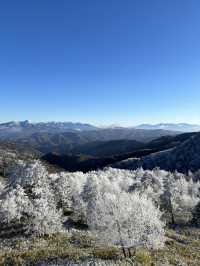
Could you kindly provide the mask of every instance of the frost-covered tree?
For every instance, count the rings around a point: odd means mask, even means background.
[[[183,175],[180,178],[175,181],[174,186],[173,194],[173,198],[176,208],[176,210],[181,211],[192,211],[200,200],[200,183],[198,182],[194,182],[191,178],[188,182]]]
[[[4,185],[2,181],[0,179],[0,195],[4,189]]]
[[[50,181],[48,177],[48,173],[46,169],[39,160],[27,161],[27,162],[20,160],[9,170],[9,180],[10,186],[14,186],[19,185],[25,188],[41,187],[48,186],[48,185]]]
[[[134,191],[137,192],[142,195],[144,194],[149,198],[153,200],[153,201],[157,206],[160,205],[160,198],[164,191],[164,181],[166,177],[168,174],[168,172],[162,170],[156,169],[155,169],[151,171],[147,170],[145,171],[141,168],[134,171],[135,175],[134,182],[133,180],[133,184],[130,188],[130,191]]]
[[[53,189],[55,193],[55,197],[59,207],[66,207],[70,208],[72,204],[71,195],[71,185],[70,180],[66,174],[65,173],[61,173],[59,174],[55,174],[51,175],[52,185]]]
[[[63,230],[62,219],[62,215],[61,210],[56,209],[56,203],[53,197],[50,193],[50,195],[44,193],[40,190],[41,191],[34,191],[36,196],[38,197],[33,200],[33,208],[30,217],[30,222],[28,226],[28,232],[33,234],[40,235],[49,235]]]
[[[4,222],[9,223],[15,221],[20,221],[20,220],[24,215],[28,216],[31,212],[32,208],[32,205],[30,201],[23,188],[19,185],[17,185],[16,188],[13,189],[6,194],[4,199],[1,200],[0,205],[0,210],[1,216]]]
[[[135,194],[125,193],[125,192],[117,194],[104,193],[98,192],[90,202],[89,201],[87,212],[87,222],[90,229],[96,233],[100,240],[104,242],[121,246],[125,255],[125,248],[141,246],[156,248],[163,247],[165,239],[164,234],[164,223],[160,219],[162,215],[158,208],[156,208],[152,202],[145,197]]]
[[[167,177],[163,180],[164,184],[164,190],[162,195],[161,196],[162,201],[162,205],[171,215],[171,223],[174,224],[175,222],[175,213],[180,212],[192,212],[192,211],[200,200],[200,184],[199,182],[195,182],[191,179],[187,180],[189,178],[181,174],[177,173],[171,174],[173,173],[168,173]]]
[[[146,221],[151,224],[148,220],[152,212],[157,213],[156,220],[151,216],[153,227],[157,221],[159,227],[159,206],[171,213],[172,219],[176,211],[193,211],[199,200],[199,183],[193,181],[193,175],[187,176],[177,173],[171,173],[157,169],[150,171],[141,168],[133,171],[109,168],[102,170],[85,173],[79,172],[71,173],[65,172],[50,174],[48,172],[41,162],[37,160],[31,161],[20,161],[8,171],[9,175],[7,184],[0,189],[0,211],[4,222],[21,221],[24,217],[27,222],[27,232],[40,235],[45,234],[49,234],[63,230],[63,224],[70,214],[71,219],[84,223],[88,222],[90,228],[94,228],[95,218],[92,223],[92,217],[99,217],[99,223],[102,222],[102,229],[110,219],[112,215],[119,215],[119,220],[124,237],[123,246],[137,245],[142,242],[138,240],[137,231],[132,223],[134,220],[137,225],[137,220],[136,216],[142,219],[137,212],[136,206]],[[135,238],[129,233],[130,238],[125,237],[127,230],[122,228],[128,228],[127,224],[132,224],[130,227],[133,233]],[[106,230],[115,232],[112,221]],[[149,246],[156,245],[149,243],[146,239],[143,244]],[[145,227],[142,224],[140,234]],[[101,228],[100,223],[96,227]],[[116,239],[111,241],[117,243]],[[105,216],[100,217],[105,212]],[[111,237],[115,235],[111,233]]]
[[[171,217],[171,223],[173,224],[175,223],[174,210],[174,178],[173,174],[169,173],[168,172],[167,179],[166,177],[163,181],[164,187],[163,193],[161,195],[162,208],[163,206],[165,210],[170,213]]]
[[[4,218],[7,222],[11,222],[13,220],[19,220],[23,217],[27,217],[27,232],[38,235],[48,234],[62,230],[62,226],[61,213],[57,208],[57,204],[55,200],[54,194],[50,184],[51,180],[48,175],[48,173],[43,165],[39,161],[35,161],[27,162],[19,161],[15,167],[11,169],[10,173],[10,177],[8,182],[9,186],[8,192],[6,193],[6,197],[3,198],[1,202],[1,212]]]
[[[59,197],[59,203],[60,201],[62,207],[70,209],[73,213],[71,217],[74,221],[85,223],[85,204],[81,195],[83,188],[87,178],[87,174],[83,174],[82,172],[77,172],[75,173],[61,173],[59,179],[57,180],[55,190],[54,189],[56,196],[57,194],[57,200]]]
[[[128,193],[127,191],[129,186],[133,183],[133,179],[130,179],[127,187],[121,186],[120,181],[124,179],[123,174],[127,173],[118,169],[117,173],[112,169],[106,169],[107,173],[103,176],[94,175],[94,173],[90,174],[84,187],[83,196],[84,201],[87,202],[87,223],[92,230],[96,232],[100,239],[107,242],[120,245],[122,248],[135,246],[139,245],[144,246],[158,247],[163,245],[164,241],[164,233],[163,224],[160,219],[162,214],[146,196],[141,196],[137,193]],[[133,172],[128,171],[127,174],[133,176]]]
[[[16,155],[15,152],[13,152],[9,150],[0,148],[0,171],[3,177],[6,177],[7,175],[7,171],[9,167],[10,166],[15,163],[16,159]]]
[[[61,173],[60,176],[59,180],[58,185],[56,188],[59,192],[63,203],[67,203],[67,201],[69,205],[74,205],[74,201],[76,200],[77,196],[81,194],[82,190],[87,178],[87,174],[83,174],[82,172],[76,172],[74,173]],[[60,181],[60,185],[59,183]]]

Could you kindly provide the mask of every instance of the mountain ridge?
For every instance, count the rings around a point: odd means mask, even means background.
[[[103,129],[101,130],[80,131],[76,132],[62,132],[58,133],[46,132],[37,132],[33,134],[23,136],[23,134],[16,138],[13,139],[18,143],[22,145],[29,145],[43,153],[55,152],[64,154],[70,152],[76,148],[77,146],[87,144],[91,142],[95,142],[118,141],[123,140],[141,142],[147,143],[148,142],[163,136],[171,135],[172,137],[178,133],[168,131],[160,130],[153,130],[127,129]]]
[[[200,125],[196,124],[182,123],[160,123],[158,124],[143,124],[136,126],[136,128],[143,129],[153,130],[154,129],[161,129],[174,131],[187,132],[193,132],[200,131]]]
[[[176,171],[184,173],[188,173],[189,171],[194,172],[198,171],[200,168],[200,133],[197,133],[178,145],[167,150],[161,151],[139,158],[130,158],[126,160],[119,162],[113,164],[112,167],[116,168],[131,169],[135,169],[141,167],[145,169],[152,169],[158,167],[164,170],[171,171]]]
[[[32,123],[28,120],[24,120],[26,121],[19,121],[17,122],[13,121],[5,123],[1,123],[0,126],[0,138],[23,138],[21,137],[29,136],[35,133],[41,132],[41,133],[45,132],[54,133],[60,133],[68,131],[69,132],[73,132],[86,131],[95,130],[99,129],[95,126],[89,124],[76,122],[78,123],[68,122],[42,122]]]

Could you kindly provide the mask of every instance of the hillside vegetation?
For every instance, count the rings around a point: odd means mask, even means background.
[[[40,262],[51,263],[61,263],[57,265],[72,264],[79,260],[79,266],[92,260],[96,263],[112,263],[109,265],[124,265],[132,261],[141,265],[177,265],[177,263],[189,263],[185,265],[198,265],[199,233],[200,215],[199,211],[200,189],[200,183],[195,181],[194,175],[187,176],[177,173],[172,173],[157,169],[151,171],[140,169],[133,171],[108,168],[101,171],[96,171],[85,173],[79,172],[71,173],[67,172],[49,173],[40,161],[18,161],[16,165],[12,166],[7,173],[7,177],[1,184],[0,206],[1,222],[0,237],[3,244],[0,253],[0,265],[36,265]],[[177,228],[175,231],[167,228]],[[192,251],[193,257],[189,256]]]

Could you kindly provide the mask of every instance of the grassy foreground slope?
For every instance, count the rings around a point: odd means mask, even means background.
[[[93,238],[86,233],[82,233],[75,231],[68,234],[58,234],[48,237],[9,240],[9,239],[1,241],[0,260],[0,265],[59,265],[130,265],[159,266],[163,265],[170,266],[181,265],[196,266],[200,266],[200,229],[185,227],[183,228],[178,228],[175,230],[168,230],[166,233],[167,239],[165,248],[161,250],[152,250],[142,249],[132,250],[130,258],[127,253],[127,258],[124,257],[120,249],[116,247],[98,246]]]

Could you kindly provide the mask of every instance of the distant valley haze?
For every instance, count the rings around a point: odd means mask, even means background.
[[[108,128],[112,129],[117,128],[128,128],[143,129],[150,130],[157,129],[174,131],[187,132],[193,132],[200,131],[200,123],[198,124],[182,123],[161,123],[153,124],[143,123],[138,125],[134,125],[134,123],[128,125],[120,124],[122,123],[104,124],[105,125],[100,124],[86,123],[82,122],[62,121],[49,121],[33,122],[30,120],[25,120],[23,121],[16,121],[0,122],[0,130],[7,128],[13,129],[29,127],[38,126],[46,128],[50,127],[55,128],[61,128],[64,130],[87,130],[104,129]]]

